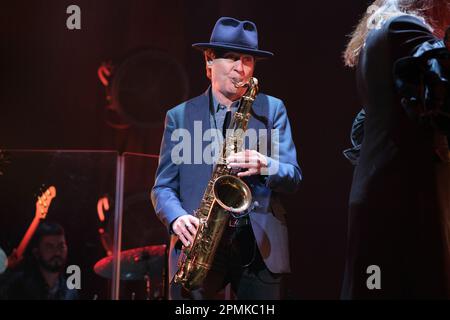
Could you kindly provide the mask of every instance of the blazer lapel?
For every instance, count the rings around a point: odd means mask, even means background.
[[[204,133],[211,128],[210,117],[209,96],[210,86],[205,93],[189,101],[189,105],[187,107],[187,128],[191,135],[192,140],[191,151],[192,159],[194,163],[200,163],[197,161],[201,161],[201,171],[208,173],[208,179],[212,172],[213,168],[212,164],[206,164],[203,158],[203,152],[206,146],[212,142],[203,140]],[[197,144],[201,145],[201,149],[195,145]]]

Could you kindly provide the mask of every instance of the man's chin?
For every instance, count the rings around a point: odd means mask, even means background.
[[[245,89],[243,88],[237,88],[232,85],[229,87],[228,88],[228,96],[231,97],[239,97],[245,93]]]

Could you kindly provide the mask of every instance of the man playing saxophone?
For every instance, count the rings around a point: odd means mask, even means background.
[[[284,104],[280,99],[260,93],[251,99],[251,108],[245,132],[247,139],[242,149],[226,155],[226,167],[242,180],[251,192],[251,204],[243,215],[232,213],[226,221],[223,233],[218,241],[213,261],[201,286],[197,288],[186,288],[183,284],[173,280],[179,268],[179,258],[181,253],[193,245],[199,225],[205,226],[205,221],[200,221],[195,213],[201,204],[216,166],[217,157],[211,162],[206,157],[213,149],[207,140],[223,143],[228,134],[226,130],[239,108],[241,99],[246,92],[253,75],[256,60],[271,57],[273,53],[258,49],[258,37],[255,24],[250,21],[243,21],[223,16],[216,23],[209,43],[199,43],[192,45],[204,52],[207,77],[211,80],[211,85],[204,94],[178,105],[167,112],[165,126],[156,178],[151,194],[152,202],[156,213],[171,234],[169,261],[169,279],[171,283],[169,293],[170,299],[215,299],[219,291],[229,283],[237,299],[281,299],[281,275],[290,271],[287,230],[284,210],[280,204],[278,194],[285,192],[295,192],[301,180],[301,173],[297,160],[296,149],[292,140],[290,125]],[[199,131],[203,139],[186,142],[189,137],[198,135]]]

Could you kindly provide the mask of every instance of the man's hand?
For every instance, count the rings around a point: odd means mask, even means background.
[[[10,256],[7,259],[7,266],[9,269],[13,269],[19,265],[23,259],[23,257],[19,257],[17,253],[17,249],[14,249]]]
[[[227,159],[228,165],[232,168],[243,168],[248,170],[240,172],[239,171],[238,176],[241,177],[261,174],[261,169],[267,167],[267,160],[265,156],[255,150],[246,150],[244,151],[230,154]]]
[[[199,220],[197,217],[187,214],[179,217],[173,222],[172,227],[173,232],[175,233],[182,242],[185,247],[189,247],[193,243],[199,224]]]

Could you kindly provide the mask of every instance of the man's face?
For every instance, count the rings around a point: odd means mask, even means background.
[[[229,99],[233,100],[243,94],[245,90],[244,88],[236,88],[233,82],[247,82],[253,75],[255,64],[255,60],[253,56],[246,54],[231,52],[227,52],[215,58],[209,66],[211,69],[211,80],[213,88],[214,89],[220,92]]]
[[[35,256],[40,266],[50,272],[60,272],[64,267],[66,263],[67,257],[67,247],[64,235],[49,235],[42,238],[39,245],[35,250]]]

